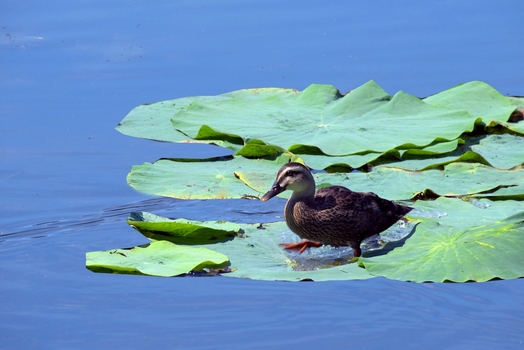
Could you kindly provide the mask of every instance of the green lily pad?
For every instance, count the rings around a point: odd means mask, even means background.
[[[230,265],[232,272],[222,275],[226,277],[248,278],[258,280],[298,281],[307,280],[317,281],[367,279],[372,277],[363,269],[356,264],[347,264],[349,257],[343,265],[335,265],[335,262],[327,263],[323,266],[319,265],[317,269],[308,271],[296,270],[297,262],[294,257],[289,254],[278,244],[282,243],[281,233],[289,230],[284,222],[278,222],[259,225],[243,225],[244,235],[238,237],[231,241],[213,244],[211,248],[228,256],[231,261]],[[298,258],[304,259],[313,258],[307,251]]]
[[[524,246],[524,212],[518,211],[519,203],[511,201],[465,201],[458,199],[440,198],[435,201],[418,201],[408,218],[420,222],[411,237],[393,249],[363,254],[358,263],[348,263],[349,258],[324,258],[322,254],[331,254],[338,249],[327,249],[322,253],[317,253],[322,249],[311,249],[300,255],[287,252],[278,245],[286,240],[284,233],[289,232],[284,222],[242,225],[242,233],[231,240],[205,245],[215,251],[228,256],[230,270],[222,276],[267,280],[295,281],[308,280],[316,281],[366,279],[378,276],[416,282],[445,282],[485,281],[495,278],[507,279],[524,277],[524,258],[521,253]],[[88,253],[88,267],[95,271],[105,272],[136,273],[171,276],[176,274],[170,270],[166,270],[164,265],[167,260],[175,264],[179,261],[185,264],[185,259],[173,260],[159,253],[137,258],[131,255],[130,250],[113,250]],[[162,224],[165,234],[158,237],[178,236],[179,222],[147,213],[141,213],[134,218],[143,220],[146,227],[149,219],[155,224]],[[194,222],[196,229],[207,226],[213,229],[217,224],[213,222]],[[202,265],[189,269],[185,265],[177,272],[185,273],[203,269]],[[205,268],[221,268],[225,264],[217,264]],[[382,234],[388,236],[389,230]],[[303,270],[304,265],[310,270]]]
[[[347,264],[347,259],[344,265],[328,265],[313,271],[300,271],[294,270],[297,262],[278,245],[282,242],[280,234],[288,229],[284,222],[259,225],[243,225],[245,233],[244,238],[237,238],[232,241],[213,245],[213,249],[228,255],[234,272],[222,275],[228,277],[249,278],[259,280],[298,281],[307,280],[318,281],[341,280],[359,280],[373,278],[370,274],[355,263]],[[305,259],[311,258],[310,253],[305,251],[300,258]]]
[[[524,134],[524,121],[521,121],[517,123],[508,123],[502,124],[503,126],[512,131],[520,134]]]
[[[503,169],[510,169],[523,164],[524,162],[524,137],[507,134],[501,134],[499,135],[488,135],[479,139],[479,144],[470,146],[472,150],[480,155],[489,162],[492,166]]]
[[[524,195],[524,169],[501,170],[477,163],[452,163],[445,166],[443,170],[434,169],[423,171],[409,171],[388,166],[377,166],[367,173],[360,172],[352,173],[314,173],[317,186],[322,187],[333,185],[341,185],[359,192],[373,192],[383,197],[394,200],[405,200],[429,190],[439,196],[494,196],[498,199],[517,199]],[[259,159],[254,160],[237,157],[227,160],[215,160],[187,162],[175,160],[160,160],[152,164],[146,163],[140,166],[134,166],[128,177],[128,183],[137,190],[151,194],[170,197],[188,199],[256,198],[270,189],[278,169],[290,159],[287,155],[282,155],[274,161]],[[281,197],[287,198],[290,193],[284,192]]]
[[[131,111],[116,129],[129,135],[165,141],[210,143],[233,149],[239,156],[268,158],[275,157],[285,149],[295,154],[304,154],[304,160],[315,169],[340,168],[358,168],[382,158],[401,158],[394,154],[397,150],[412,163],[418,163],[413,157],[451,152],[456,147],[457,139],[463,133],[473,130],[475,122],[503,124],[509,124],[518,131],[521,123],[506,123],[516,106],[511,101],[483,82],[466,83],[421,100],[402,91],[392,97],[371,81],[344,95],[331,85],[311,85],[303,91],[274,88],[240,90],[216,96],[197,96],[159,102],[140,106]],[[466,156],[456,154],[455,158],[447,158],[436,165],[425,159],[416,169],[425,169],[438,166],[453,161],[466,161]]]
[[[154,240],[167,240],[174,243],[179,244],[193,245],[198,244],[207,244],[230,240],[237,236],[241,231],[240,226],[234,223],[221,221],[213,222],[207,222],[206,225],[202,225],[198,222],[181,218],[174,220],[164,218],[145,212],[132,212],[128,218],[127,223],[132,226],[148,238]]]
[[[508,100],[512,103],[513,106],[519,109],[524,109],[524,97],[520,96],[507,96]]]
[[[252,158],[275,159],[282,155],[287,153],[288,156],[293,157],[293,155],[282,148],[278,146],[268,145],[262,141],[258,140],[250,140],[239,150],[234,155],[241,156],[248,158]]]
[[[433,157],[454,151],[461,140],[457,139],[452,141],[436,142],[426,147],[420,148],[414,148],[403,150],[398,150],[394,149],[383,153],[378,153],[374,152],[361,154],[354,154],[343,156],[328,156],[321,154],[301,154],[301,157],[306,164],[313,169],[324,169],[328,170],[335,167],[339,172],[342,168],[349,172],[352,169],[358,169],[368,164],[380,164],[385,163],[394,167],[412,170],[424,170],[431,167],[437,167],[433,162]],[[416,168],[412,166],[403,166],[405,165],[401,158],[407,159],[421,156],[426,156],[428,160],[423,169]],[[439,165],[449,164],[452,161],[449,161]],[[418,162],[422,159],[415,158]],[[432,156],[430,159],[428,156]],[[451,159],[457,159],[456,157]]]
[[[392,99],[372,81],[343,96],[331,85],[312,85],[300,93],[280,95],[254,102],[249,97],[224,100],[207,103],[196,103],[177,113],[172,119],[175,129],[195,139],[203,139],[203,127],[225,135],[237,135],[245,140],[259,139],[269,144],[277,145],[296,153],[295,145],[300,144],[318,147],[324,153],[330,155],[345,155],[366,152],[385,152],[394,148],[429,145],[437,139],[454,140],[466,131],[472,131],[477,117],[472,116],[463,110],[453,110],[427,104],[413,96],[399,91]],[[428,119],[433,120],[432,128],[427,128]]]
[[[149,244],[128,249],[116,249],[103,251],[91,252],[86,253],[86,267],[95,272],[103,272],[133,274],[140,274],[165,277],[182,275],[194,271],[201,271],[207,268],[221,268],[227,266],[229,260],[225,255],[203,247],[195,248],[182,245],[177,245],[167,241],[157,241]]]
[[[468,136],[464,138],[463,145],[454,151],[446,152],[442,154],[424,154],[425,150],[408,150],[402,154],[402,159],[381,161],[382,165],[410,170],[424,170],[436,168],[441,168],[445,165],[454,162],[475,162],[501,169],[510,169],[524,164],[524,152],[521,151],[524,146],[524,137],[508,134],[494,134],[492,135],[484,135],[472,137]]]
[[[423,222],[417,226],[415,234],[402,246],[386,255],[372,258],[361,258],[360,261],[371,274],[399,280],[418,282],[443,282],[447,281],[458,282],[475,281],[480,282],[495,279],[511,279],[524,277],[524,257],[522,253],[524,249],[524,213],[491,224],[466,228],[444,225],[435,220],[430,220]]]
[[[413,148],[402,151],[400,153],[402,157],[406,157],[406,155],[417,156],[430,156],[448,153],[454,151],[458,147],[459,143],[464,142],[460,139],[456,139],[456,140],[440,142],[436,142],[426,147],[418,149],[419,148]]]
[[[336,260],[324,259],[317,254],[313,271],[297,270],[297,259],[311,259],[313,255],[306,251],[297,258],[296,253],[289,254],[278,244],[282,243],[281,233],[289,230],[284,222],[264,224],[242,224],[242,234],[238,234],[235,238],[226,242],[206,242],[206,246],[214,250],[176,245],[166,241],[153,242],[146,248],[138,247],[128,250],[117,249],[108,251],[87,253],[87,268],[97,272],[138,273],[162,276],[172,276],[200,270],[204,268],[217,268],[224,267],[227,261],[231,272],[224,273],[223,276],[264,280],[296,281],[309,280],[317,281],[367,279],[373,277],[357,264],[348,264],[350,257],[345,260],[340,258]],[[166,219],[149,213],[136,213],[132,215],[132,225],[137,226],[137,220],[142,220],[141,227],[148,227],[151,223],[159,230],[165,230],[156,237],[162,239],[177,239],[185,232],[177,232],[180,228],[179,220]],[[214,222],[195,222],[193,232],[205,227],[213,229],[218,225]],[[215,257],[224,257],[228,255],[229,259],[221,259]],[[182,227],[182,231],[187,231],[187,227]],[[224,225],[235,225],[230,222]],[[180,251],[183,247],[188,249]]]
[[[419,171],[434,169],[443,169],[447,164],[463,162],[482,164],[488,166],[492,166],[486,159],[476,152],[468,151],[463,152],[459,150],[445,154],[439,155],[434,155],[430,157],[422,157],[419,155],[415,155],[412,153],[405,153],[402,160],[386,161],[380,166],[397,168],[406,170]]]
[[[491,167],[475,163],[453,163],[445,166],[444,171],[438,170],[430,170],[419,172],[408,171],[401,169],[379,166],[367,173],[357,172],[347,174],[343,173],[319,173],[313,174],[318,188],[334,185],[341,185],[358,192],[373,192],[382,197],[392,200],[405,200],[410,199],[428,190],[439,196],[459,197],[475,195],[480,197],[489,196],[486,192],[495,191],[500,200],[504,196],[508,199],[515,199],[524,194],[524,189],[518,184],[524,184],[524,169],[507,171],[495,169]],[[271,186],[275,175],[267,174],[261,174],[239,171],[236,176],[259,193],[265,193]],[[283,197],[290,196],[285,191]]]
[[[135,108],[117,125],[116,130],[126,135],[142,138],[160,141],[181,142],[189,139],[187,136],[177,131],[173,128],[170,120],[177,111],[185,109],[193,102],[200,102],[202,103],[219,100],[226,98],[220,95],[218,96],[202,96],[188,97],[164,101],[141,105]]]
[[[522,208],[519,201],[509,200],[492,201],[486,198],[479,199],[470,197],[464,198],[455,198],[439,197],[438,199],[425,201],[419,200],[409,206],[416,208],[406,216],[411,220],[418,221],[433,220],[444,226],[452,226],[458,229],[464,229],[476,226],[492,224],[496,222],[517,214],[521,212]]]
[[[273,160],[258,159],[250,160],[242,157],[186,161],[182,159],[163,159],[153,163],[146,163],[133,167],[127,177],[128,184],[139,191],[155,195],[186,199],[216,199],[249,197],[258,195],[247,187],[235,177],[235,171],[243,169],[259,173],[276,173],[281,166],[290,160],[290,156],[286,153]]]
[[[513,111],[515,107],[508,99],[486,83],[478,81],[467,82],[429,97],[425,98],[424,102],[429,104],[443,106],[455,110],[467,110],[470,115],[476,118],[480,118],[484,124],[488,124],[494,121],[499,122],[506,122]]]
[[[332,168],[334,167],[338,169],[346,169],[346,171],[350,171],[352,169],[358,169],[367,164],[374,163],[378,158],[396,159],[400,159],[400,153],[396,150],[391,150],[391,151],[380,153],[373,152],[361,154],[355,154],[343,156],[312,155],[308,154],[301,154],[300,156],[306,164],[313,169],[319,170]]]

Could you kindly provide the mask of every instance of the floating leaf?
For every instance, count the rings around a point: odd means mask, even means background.
[[[507,199],[514,199],[518,196],[524,195],[524,188],[519,185],[524,183],[524,170],[516,170],[510,171],[498,170],[481,164],[471,163],[453,163],[446,166],[444,170],[429,170],[421,172],[416,172],[381,166],[376,167],[369,173],[357,172],[347,174],[341,173],[330,174],[324,173],[313,174],[318,187],[337,185],[345,186],[356,192],[373,192],[382,197],[392,200],[404,200],[412,198],[418,194],[428,190],[440,196],[457,196],[476,195],[481,197],[486,196],[485,192],[492,191],[497,191],[498,197],[507,196]],[[265,193],[270,187],[275,176],[271,174],[257,174],[240,171],[236,175],[249,186],[259,193]],[[506,192],[499,192],[503,186]]]
[[[440,224],[446,226],[454,227],[458,229],[464,229],[476,226],[492,224],[496,222],[517,214],[521,212],[522,208],[519,202],[511,200],[499,201],[492,201],[486,198],[478,199],[469,197],[467,198],[451,198],[441,197],[434,200],[424,201],[420,200],[411,205],[414,209],[407,215],[410,219],[418,221],[435,220]]]
[[[260,159],[252,160],[239,157],[227,160],[212,160],[187,162],[176,160],[162,160],[133,167],[128,177],[128,183],[137,190],[151,194],[184,199],[215,199],[253,197],[266,192],[272,184],[278,169],[291,159],[284,154],[274,161]],[[524,169],[500,170],[477,163],[452,163],[445,166],[443,171],[435,169],[424,171],[408,171],[387,166],[379,166],[367,173],[314,173],[317,186],[341,185],[359,192],[373,192],[385,198],[399,200],[412,198],[423,191],[430,190],[439,196],[463,196],[467,195],[488,196],[491,190],[500,199],[516,199],[524,195]],[[290,193],[283,193],[282,197],[287,197]]]
[[[500,135],[487,135],[479,139],[479,144],[470,146],[472,150],[480,155],[489,162],[492,166],[503,169],[510,169],[516,166],[524,164],[524,137],[516,136],[509,134],[502,134]]]
[[[226,266],[229,260],[225,255],[203,247],[195,248],[181,245],[177,245],[167,241],[158,241],[142,246],[136,247],[129,249],[118,249],[86,253],[86,267],[95,272],[129,273],[134,274],[141,274],[166,277],[186,274],[192,271],[200,271],[207,268],[221,268]]]
[[[310,280],[317,281],[363,279],[372,278],[362,266],[372,274],[389,278],[419,282],[430,281],[438,282],[447,281],[484,281],[495,278],[508,279],[522,277],[524,272],[523,258],[520,253],[524,247],[524,212],[519,212],[514,202],[464,201],[458,199],[440,198],[435,201],[418,201],[409,216],[411,221],[420,221],[413,235],[406,241],[392,249],[380,250],[364,254],[359,264],[347,264],[350,256],[342,254],[339,259],[325,258],[345,249],[324,247],[317,249],[311,249],[300,255],[286,252],[278,244],[290,241],[286,224],[282,222],[259,225],[242,224],[243,234],[236,236],[233,240],[205,245],[215,251],[228,255],[232,272],[222,274],[228,277],[238,277],[254,279],[291,281]],[[167,235],[177,230],[176,221],[145,213],[140,216],[146,225],[149,217],[155,225],[162,223]],[[108,268],[125,273],[130,271],[124,255],[116,263],[90,264],[100,269]],[[195,227],[216,226],[214,222],[194,222]],[[127,254],[128,250],[114,250],[103,253],[113,255]],[[156,257],[150,261],[141,258],[141,265],[155,265]],[[381,234],[386,238],[393,228]],[[132,268],[138,266],[134,262]]]
[[[333,266],[312,271],[294,271],[295,263],[279,244],[282,243],[280,234],[288,229],[284,222],[260,225],[248,224],[242,225],[243,234],[227,242],[221,242],[205,246],[229,256],[232,272],[224,274],[224,276],[266,280],[278,280],[289,281],[312,280],[318,281],[333,280],[366,279],[371,277],[367,272],[356,264],[346,264],[339,266]],[[166,226],[173,224],[171,220],[159,217],[155,217],[155,223],[164,220]],[[207,226],[209,222],[200,222],[197,226]],[[308,252],[303,254],[304,257],[311,256]]]
[[[301,154],[301,157],[308,166],[314,169],[324,169],[328,170],[335,168],[339,171],[344,168],[347,172],[353,169],[357,169],[369,164],[380,164],[384,163],[394,167],[412,170],[426,170],[424,168],[435,167],[434,160],[435,155],[451,152],[457,148],[459,141],[458,139],[453,141],[437,142],[423,148],[412,148],[404,150],[399,150],[395,149],[382,153],[375,153],[375,152],[360,154],[354,154],[343,156],[328,156],[321,154]],[[408,159],[422,156],[433,156],[422,160],[427,160],[423,168],[415,168],[419,163],[412,166],[406,166],[405,162],[401,161],[401,158]],[[445,161],[442,165],[450,163],[452,161]],[[420,161],[419,157],[414,159]],[[462,161],[466,161],[464,156]],[[451,159],[460,159],[456,157]]]
[[[261,228],[257,225],[244,225],[245,238],[239,238],[229,242],[216,244],[212,248],[229,256],[234,272],[223,275],[229,277],[237,277],[264,280],[296,281],[307,280],[319,281],[338,280],[358,280],[371,278],[371,275],[354,263],[348,264],[349,257],[341,265],[319,266],[317,270],[309,271],[297,271],[293,269],[296,263],[280,245],[281,241],[280,234],[288,229],[285,223],[264,224]],[[316,252],[305,252],[301,258],[305,259],[314,257]]]
[[[391,151],[380,153],[373,152],[361,154],[355,154],[343,156],[334,156],[318,155],[302,154],[300,155],[306,164],[313,169],[321,170],[336,167],[337,169],[346,168],[347,171],[360,168],[365,165],[375,162],[378,158],[396,159],[396,160],[400,159],[400,153],[396,150],[391,150]]]
[[[361,258],[360,261],[371,274],[399,280],[418,282],[441,282],[448,281],[459,282],[474,281],[481,282],[497,278],[504,279],[510,279],[524,277],[524,227],[523,223],[524,215],[520,214],[492,224],[464,228],[444,225],[435,220],[430,220],[423,222],[417,226],[415,234],[407,241],[405,245],[385,255],[372,258]]]
[[[512,103],[512,105],[518,109],[524,109],[524,97],[523,97],[510,96],[506,98]]]
[[[213,129],[217,134],[236,135],[245,139],[260,139],[267,143],[286,148],[295,153],[298,144],[318,147],[324,153],[330,155],[345,155],[366,152],[385,152],[397,147],[426,146],[438,139],[453,140],[466,131],[472,131],[477,118],[462,110],[453,110],[427,104],[414,96],[401,92],[391,98],[372,81],[343,96],[331,85],[312,85],[299,93],[281,95],[277,93],[270,98],[251,101],[248,90],[244,90],[244,95],[237,94],[236,98],[206,103],[196,103],[175,114],[172,120],[175,129],[195,139],[203,139],[202,127]],[[431,129],[426,128],[428,119],[433,121]],[[266,130],[274,130],[270,134]]]
[[[408,150],[402,154],[402,160],[396,160],[382,161],[381,163],[386,166],[396,167],[409,170],[425,170],[435,168],[440,168],[444,165],[454,162],[475,162],[501,169],[511,169],[524,163],[524,154],[521,150],[524,146],[524,137],[507,134],[492,134],[494,135],[468,136],[463,136],[463,143],[457,150],[439,155],[430,155],[418,150]]]
[[[180,218],[175,220],[169,219],[145,212],[132,212],[128,218],[127,223],[132,226],[147,237],[156,240],[167,240],[177,244],[184,244],[188,245],[195,244],[206,244],[229,240],[237,236],[240,232],[240,226],[234,223],[221,221],[213,222],[207,222],[206,225],[202,225],[198,222]]]
[[[173,128],[170,120],[177,111],[182,110],[192,103],[197,101],[203,103],[218,100],[225,98],[220,95],[218,96],[204,96],[188,97],[141,105],[133,109],[117,126],[116,130],[126,135],[160,141],[165,141],[178,142],[188,140],[187,136],[177,131]]]
[[[505,123],[516,107],[511,101],[483,82],[466,83],[422,100],[401,91],[392,97],[371,80],[343,96],[335,87],[328,85],[311,85],[303,91],[274,88],[240,90],[216,96],[197,96],[165,101],[137,107],[126,116],[116,129],[126,134],[159,140],[184,141],[192,139],[227,147],[244,156],[268,158],[276,156],[284,148],[295,154],[305,154],[304,159],[315,169],[338,168],[357,168],[385,157],[399,157],[394,155],[395,150],[405,150],[404,154],[412,156],[448,153],[453,150],[460,134],[473,130],[475,122],[501,125],[518,130],[521,123]],[[439,165],[452,161],[465,161],[465,156],[457,155],[453,159],[440,160]],[[417,169],[430,168],[433,164],[427,164]],[[322,157],[328,155],[336,157]]]
[[[500,122],[506,122],[513,111],[515,107],[508,99],[486,83],[478,81],[467,82],[429,97],[425,98],[423,101],[429,104],[441,106],[456,110],[467,110],[470,115],[476,118],[480,118],[483,123],[488,124],[493,121]],[[433,127],[433,120],[431,124]]]
[[[421,157],[407,152],[400,161],[388,161],[381,165],[385,167],[392,167],[407,170],[418,171],[434,169],[440,169],[449,164],[461,162],[476,163],[482,164],[488,166],[492,165],[478,153],[471,151],[461,152],[463,151],[456,151],[446,154],[440,155],[436,155],[429,157]]]
[[[242,156],[246,158],[254,158],[275,159],[287,151],[278,146],[268,145],[262,141],[258,140],[250,140],[239,150],[236,153],[237,156]],[[287,153],[290,157],[294,157],[291,153]]]
[[[209,159],[189,162],[181,159],[160,160],[154,163],[146,163],[133,167],[127,178],[128,184],[139,191],[151,194],[184,199],[213,199],[236,198],[257,195],[234,176],[236,171],[244,169],[248,171],[260,173],[270,173],[275,174],[281,166],[290,160],[290,155],[284,154],[273,160],[258,159],[250,160],[240,157],[232,159]]]

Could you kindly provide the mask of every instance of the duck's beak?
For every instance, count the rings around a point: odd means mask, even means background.
[[[276,181],[271,188],[260,200],[262,201],[266,201],[279,194],[284,191],[285,191],[285,188],[281,187]]]

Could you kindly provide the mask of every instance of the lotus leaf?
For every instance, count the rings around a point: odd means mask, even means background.
[[[470,149],[479,154],[491,164],[492,166],[503,169],[510,169],[515,167],[524,163],[524,138],[520,136],[516,136],[509,134],[502,134],[498,135],[488,135],[480,139],[478,145],[472,145]]]
[[[445,166],[445,170],[410,171],[384,166],[375,167],[371,172],[337,173],[318,173],[314,174],[318,186],[341,185],[360,192],[373,192],[385,198],[398,200],[409,199],[427,190],[441,196],[460,196],[473,195],[481,197],[493,195],[500,199],[517,199],[524,194],[524,169],[506,171],[475,163],[452,163]],[[129,184],[137,190],[151,194],[184,199],[239,198],[256,196],[260,193],[265,193],[270,187],[280,166],[290,159],[283,155],[274,161],[264,160],[251,160],[239,157],[229,160],[220,160],[196,162],[186,162],[170,160],[161,160],[154,163],[146,163],[140,166],[134,166],[128,177]],[[286,198],[290,194],[285,192],[281,196]],[[242,182],[251,188],[246,187]]]
[[[524,248],[524,212],[519,215],[513,216],[495,223],[466,228],[444,225],[435,220],[428,220],[418,225],[415,233],[404,245],[386,255],[372,258],[363,258],[359,260],[371,274],[399,280],[418,282],[443,282],[447,281],[458,282],[474,281],[481,282],[497,278],[504,279],[510,279],[524,277],[524,256],[522,252]]]
[[[440,155],[426,156],[422,157],[423,153],[418,150],[408,150],[402,156],[402,160],[385,161],[383,165],[410,170],[425,170],[435,168],[440,168],[444,165],[454,162],[475,162],[501,169],[511,169],[524,163],[524,154],[521,150],[524,146],[524,138],[522,137],[509,134],[495,134],[473,137],[465,137],[465,143],[455,151]]]
[[[422,147],[430,144],[437,139],[454,140],[464,132],[473,130],[476,118],[462,110],[456,110],[430,105],[411,95],[400,92],[390,99],[375,83],[371,82],[343,96],[334,87],[327,85],[312,85],[300,93],[273,97],[253,103],[250,99],[230,99],[207,103],[196,103],[177,113],[172,119],[175,129],[195,139],[207,139],[207,129],[229,136],[236,135],[246,140],[256,139],[285,148],[300,144],[317,147],[326,155],[343,155],[367,152],[385,152],[394,148]],[[427,119],[433,120],[432,127],[427,129]]]
[[[330,174],[326,173],[315,173],[314,177],[318,188],[333,185],[340,185],[359,192],[373,192],[382,197],[394,200],[403,200],[410,199],[422,192],[429,190],[440,196],[462,196],[473,195],[481,197],[486,196],[485,192],[498,190],[505,186],[506,192],[497,192],[499,197],[506,196],[509,200],[524,194],[524,189],[519,184],[524,184],[524,170],[502,171],[481,164],[473,163],[453,163],[446,166],[444,170],[429,170],[421,172],[416,172],[381,166],[375,167],[370,173],[356,172],[347,174],[341,173]],[[263,193],[269,189],[275,176],[271,174],[256,174],[239,171],[236,175],[249,186],[259,193]]]
[[[412,220],[418,221],[435,220],[441,225],[450,226],[460,229],[464,229],[476,226],[491,224],[522,212],[522,208],[519,202],[511,200],[499,201],[494,201],[484,198],[483,199],[469,198],[465,199],[440,197],[435,200],[427,201],[418,201],[410,205],[416,209],[406,215]]]
[[[166,277],[186,274],[192,271],[200,271],[207,268],[221,268],[227,266],[229,260],[226,255],[201,247],[197,248],[179,245],[166,241],[159,241],[129,249],[117,249],[104,251],[90,252],[86,253],[86,267],[91,270],[97,272],[103,272],[141,274]]]
[[[414,171],[420,171],[434,169],[442,169],[449,164],[458,162],[479,163],[488,166],[492,165],[478,153],[471,151],[464,152],[457,150],[458,151],[451,152],[447,154],[431,156],[432,157],[422,157],[406,153],[402,160],[387,161],[380,165],[386,167],[390,167]]]
[[[243,233],[229,241],[205,245],[229,257],[232,271],[223,275],[229,277],[238,277],[254,279],[291,281],[310,280],[318,281],[331,280],[366,279],[371,277],[366,270],[372,274],[389,278],[419,282],[430,281],[484,281],[495,278],[508,279],[522,277],[524,272],[523,258],[520,253],[524,243],[524,212],[519,212],[514,202],[464,201],[458,199],[440,198],[435,201],[417,201],[409,219],[420,222],[412,236],[406,241],[392,249],[375,251],[371,254],[365,253],[358,264],[348,264],[339,258],[333,260],[322,258],[341,249],[328,248],[312,249],[300,255],[288,253],[278,245],[283,241],[287,227],[284,222],[261,224],[242,224]],[[165,233],[158,237],[178,236],[179,221],[144,213],[133,213],[132,217],[134,225],[139,219],[146,228],[148,223],[160,224]],[[104,260],[110,255],[120,255],[119,260],[100,261],[88,264],[93,270],[131,272],[124,255],[128,255],[129,250],[104,251]],[[207,226],[216,227],[216,222],[192,222],[196,229]],[[296,269],[305,265],[316,269],[308,271]],[[382,234],[388,238],[389,230]],[[144,258],[140,264],[148,262]],[[87,254],[92,257],[96,252]]]
[[[296,154],[304,154],[303,158],[312,167],[318,169],[337,169],[359,168],[365,164],[400,159],[399,154],[409,161],[399,167],[410,169],[427,169],[441,166],[453,161],[474,161],[471,156],[460,154],[447,155],[433,164],[431,158],[417,160],[418,155],[445,154],[454,150],[459,136],[463,133],[472,130],[476,121],[492,124],[505,124],[519,99],[508,99],[483,82],[466,83],[422,100],[400,91],[392,98],[372,80],[345,95],[341,95],[335,87],[328,85],[312,85],[301,92],[291,89],[270,88],[241,90],[216,96],[200,96],[177,99],[139,106],[129,113],[119,125],[118,130],[129,135],[161,140],[180,141],[195,139],[233,149],[239,156],[268,158],[275,157],[285,148]],[[517,130],[521,123],[506,123]],[[431,119],[431,128],[426,127]],[[169,123],[173,118],[174,127]]]
[[[218,96],[204,96],[188,97],[141,105],[135,108],[117,125],[116,130],[126,135],[160,141],[178,142],[188,140],[187,136],[175,130],[172,126],[170,120],[175,113],[179,110],[185,109],[190,104],[196,101],[203,103],[225,98],[220,95]]]
[[[231,241],[221,242],[206,246],[228,256],[231,262],[230,266],[233,271],[223,276],[267,280],[278,280],[289,281],[312,280],[318,281],[331,280],[364,279],[372,278],[367,272],[356,264],[348,264],[309,271],[296,271],[292,268],[297,263],[278,245],[282,242],[280,234],[288,229],[284,222],[262,224],[248,224],[242,225],[243,234],[238,236]],[[167,235],[171,235],[177,230],[176,221],[148,214],[139,216],[145,219],[154,218],[154,222],[158,223],[163,222]],[[197,227],[208,226],[209,222],[198,222]],[[303,253],[304,257],[312,257],[307,253]]]
[[[126,223],[132,226],[148,238],[155,240],[167,240],[177,244],[203,244],[214,243],[220,241],[230,240],[238,235],[240,231],[240,226],[234,223],[220,221],[214,222],[207,222],[205,226],[199,225],[199,222],[183,219],[170,220],[145,212],[132,212]]]
[[[524,97],[519,97],[511,96],[506,98],[511,102],[513,106],[520,110],[523,109],[524,109]]]
[[[360,168],[367,164],[375,164],[379,163],[392,164],[392,166],[411,170],[424,170],[413,167],[405,167],[403,162],[399,159],[407,159],[415,157],[426,156],[424,159],[414,158],[418,161],[427,160],[425,167],[428,168],[434,166],[433,161],[435,156],[451,152],[456,149],[461,140],[457,139],[452,141],[436,142],[424,148],[412,148],[404,150],[398,150],[394,149],[383,153],[375,153],[375,152],[360,154],[354,154],[343,156],[328,156],[321,154],[301,154],[301,157],[307,165],[314,169],[325,169],[329,170],[336,167],[339,172],[342,168],[348,170]],[[443,163],[448,165],[448,162]],[[456,157],[451,159],[457,159]]]
[[[236,157],[230,160],[218,159],[211,159],[195,161],[188,161],[184,159],[163,159],[153,163],[146,163],[133,167],[127,178],[128,183],[134,188],[140,191],[151,194],[184,199],[210,199],[239,198],[256,194],[235,177],[235,171],[243,169],[258,173],[269,173],[273,174],[284,164],[290,160],[290,155],[284,154],[273,160],[267,160],[261,159],[249,160],[242,157]]]
[[[484,124],[488,124],[494,121],[499,122],[506,122],[511,114],[516,108],[508,99],[486,83],[478,81],[467,82],[429,97],[425,98],[423,101],[429,104],[443,106],[455,110],[467,110],[473,117],[481,119]]]

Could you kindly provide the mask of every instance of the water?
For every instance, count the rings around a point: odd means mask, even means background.
[[[85,252],[144,244],[145,238],[124,223],[129,211],[144,210],[167,216],[203,220],[270,221],[281,215],[283,201],[276,201],[270,209],[254,201],[192,202],[152,198],[133,191],[124,181],[131,165],[163,157],[216,156],[228,153],[212,146],[164,144],[125,137],[112,129],[137,104],[193,95],[212,95],[243,88],[275,86],[302,89],[312,83],[331,83],[344,92],[373,79],[390,93],[402,90],[422,97],[470,80],[484,80],[504,94],[524,95],[521,58],[524,41],[519,31],[523,6],[521,2],[441,2],[436,4],[329,2],[292,2],[181,1],[158,4],[144,1],[70,2],[4,1],[0,26],[0,123],[0,297],[0,340],[3,348],[65,348],[124,347],[215,348],[350,347],[360,349],[389,348],[515,348],[523,346],[524,310],[521,280],[460,284],[412,284],[376,278],[366,281],[311,283],[262,282],[221,277],[160,278],[92,273],[85,268]]]

